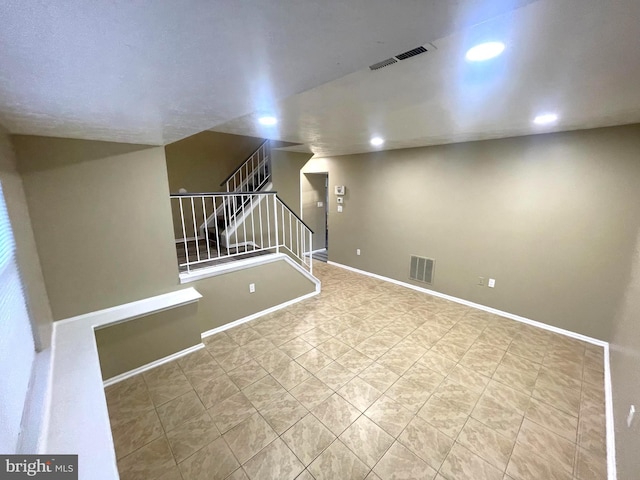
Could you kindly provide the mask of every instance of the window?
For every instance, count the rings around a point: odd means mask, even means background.
[[[8,214],[3,191],[0,183],[0,453],[14,453],[19,441],[23,411],[29,385],[35,353],[34,339],[15,253],[15,243]]]

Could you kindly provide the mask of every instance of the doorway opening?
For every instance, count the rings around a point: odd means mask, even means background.
[[[303,173],[301,177],[301,187],[302,213],[305,223],[314,231],[313,240],[313,258],[325,262],[328,260],[329,237],[328,206],[329,202],[328,181],[328,172],[322,172],[318,173]]]

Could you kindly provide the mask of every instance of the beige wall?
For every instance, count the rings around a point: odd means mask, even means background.
[[[28,208],[22,179],[17,170],[15,154],[12,143],[6,131],[0,125],[0,179],[11,223],[16,244],[16,254],[28,304],[30,316],[35,328],[36,343],[39,349],[45,349],[50,345],[51,335],[52,315],[46,290]]]
[[[272,160],[272,168],[273,172],[272,176],[273,190],[278,191],[278,197],[282,200],[299,216],[301,215],[300,206],[300,170],[308,161],[311,158],[312,154],[272,150],[271,154]]]
[[[164,148],[158,147],[44,137],[16,136],[13,139],[24,184],[38,250],[54,319],[60,319],[121,304],[174,290],[178,283],[177,264],[173,240]]]
[[[624,291],[624,296],[613,322],[613,333],[610,346],[611,367],[613,392],[618,479],[633,479],[640,471],[640,459],[638,455],[640,451],[640,394],[640,236],[639,229],[634,253],[631,260],[632,268],[632,273]],[[630,429],[626,424],[626,418],[629,411],[630,405],[635,405],[637,411],[635,420]]]
[[[180,188],[185,188],[189,192],[205,192],[226,191],[219,184],[254,152],[264,139],[205,131],[166,146],[165,150],[170,193],[177,193]]]
[[[283,303],[314,291],[315,285],[281,258],[269,263],[208,278],[184,286],[193,286],[203,296],[198,302],[114,325],[95,331],[103,378],[107,379],[201,343],[201,333]],[[249,294],[249,283],[255,283],[256,293]]]
[[[197,320],[198,304],[194,303],[97,330],[95,333],[103,378],[105,380],[201,343],[199,324]]]
[[[611,333],[611,320],[629,279],[636,232],[640,218],[640,125],[618,127],[330,158],[310,161],[302,172],[330,171],[330,188],[341,183],[347,187],[343,214],[335,213],[335,195],[330,195],[329,226],[330,260],[408,282],[409,256],[413,254],[436,258],[434,290],[608,341]],[[496,278],[495,289],[476,285],[479,276]],[[356,247],[362,250],[362,256],[356,256]]]
[[[303,275],[283,260],[276,261],[250,268],[208,278],[189,284],[195,287],[203,296],[199,303],[199,318],[202,332],[206,331],[315,291],[315,285]],[[249,293],[249,283],[255,283],[256,293]]]
[[[313,240],[313,250],[326,248],[326,213],[325,215],[326,189],[325,183],[328,176],[324,174],[307,173],[301,175],[301,193],[302,199],[303,219],[308,226],[314,231]],[[323,206],[318,208],[318,202],[323,202]]]

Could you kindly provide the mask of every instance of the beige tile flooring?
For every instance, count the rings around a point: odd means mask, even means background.
[[[120,474],[123,480],[300,479],[388,479],[489,480],[606,479],[606,467],[602,348],[315,261],[315,272],[322,281],[321,295],[204,340],[207,348],[107,388],[107,396]]]

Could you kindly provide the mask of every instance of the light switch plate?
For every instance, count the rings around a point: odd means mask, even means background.
[[[337,208],[337,212],[341,213],[343,211],[343,207],[342,205],[338,205]]]
[[[317,207],[323,207],[324,204],[322,203],[324,202],[318,201],[317,203]]]
[[[488,281],[488,287],[493,288],[495,287],[495,281],[496,283],[495,279],[490,278]]]

